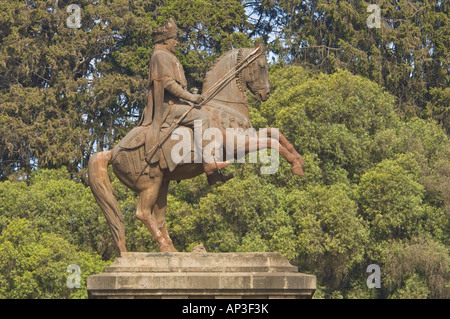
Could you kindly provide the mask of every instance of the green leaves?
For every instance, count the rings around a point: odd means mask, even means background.
[[[449,274],[448,267],[450,260],[447,248],[443,245],[426,236],[418,236],[410,241],[397,241],[399,240],[386,241],[382,251],[381,258],[385,265],[385,272],[383,293],[390,298],[418,299],[433,298],[448,298],[448,290]]]
[[[251,43],[246,33],[250,28],[245,11],[239,0],[220,0],[216,1],[198,0],[191,1],[175,0],[171,0],[161,7],[161,11],[158,16],[157,20],[160,25],[171,17],[175,20],[180,30],[179,49],[177,56],[186,70],[189,87],[193,87],[201,88],[206,72],[220,55],[234,48],[249,47]]]
[[[136,124],[146,103],[148,80],[148,64],[154,45],[151,34],[154,29],[170,18],[175,18],[180,28],[180,45],[178,56],[187,72],[190,87],[200,88],[205,74],[216,58],[232,48],[250,46],[250,40],[245,32],[250,28],[245,11],[240,2],[235,0],[209,1],[141,1],[115,0],[106,2],[82,0],[77,2],[81,10],[81,28],[68,28],[66,21],[69,15],[66,10],[71,1],[35,0],[31,6],[21,1],[1,2],[0,13],[6,18],[2,20],[0,59],[0,144],[0,179],[5,180],[9,174],[18,170],[28,173],[35,168],[55,168],[66,166],[70,172],[83,179],[90,155],[98,150],[110,148]]]
[[[320,293],[327,297],[333,298],[335,291],[341,291],[343,297],[360,296],[375,297],[378,293],[370,293],[365,285],[364,267],[375,262],[382,267],[391,267],[382,256],[388,252],[390,243],[401,242],[406,247],[425,236],[435,245],[445,243],[448,237],[448,168],[449,141],[443,130],[434,123],[416,118],[404,122],[395,112],[394,99],[376,84],[344,71],[338,71],[332,75],[312,74],[299,67],[275,68],[271,74],[274,89],[271,99],[259,106],[257,115],[268,119],[268,125],[279,129],[305,158],[305,177],[298,181],[290,176],[289,168],[282,163],[277,175],[264,177],[268,181],[284,188],[288,195],[285,199],[291,206],[290,213],[296,226],[297,241],[297,261],[302,268],[317,274],[325,284]],[[422,296],[443,295],[433,289],[429,279],[421,276],[419,280],[425,284],[412,285],[410,280],[398,280],[396,285],[378,292],[379,297],[405,297],[405,291]],[[415,277],[415,270],[411,270],[407,276]],[[448,272],[440,274],[448,279]]]
[[[448,8],[443,1],[379,1],[381,28],[370,28],[367,24],[369,1],[340,1],[316,0],[306,2],[302,1],[243,1],[250,15],[249,20],[255,23],[253,34],[260,36],[266,40],[283,65],[299,65],[330,74],[344,69],[373,81],[398,98],[399,107],[409,116],[413,114],[436,119],[449,132],[448,120],[449,112],[448,94],[444,89],[448,87],[449,45],[449,25]]]
[[[108,254],[111,247],[109,230],[101,211],[98,207],[89,188],[70,179],[68,172],[64,169],[58,170],[41,170],[34,173],[30,178],[29,185],[24,182],[12,182],[8,181],[0,183],[0,233],[4,230],[11,220],[17,218],[25,218],[33,221],[40,231],[57,234],[68,242],[88,252],[96,252],[101,255]]]
[[[121,123],[125,129],[134,123],[145,103],[148,72],[148,62],[152,47],[151,32],[154,25],[143,9],[153,9],[147,2],[130,6],[129,1],[119,0],[111,1],[106,5],[100,2],[78,1],[81,8],[81,29],[66,27],[67,14],[66,9],[70,1],[33,1],[33,6],[16,0],[1,4],[3,12],[10,12],[10,23],[6,24],[0,35],[2,46],[0,50],[0,116],[2,123],[1,130],[1,154],[0,177],[3,181],[13,171],[22,169],[28,173],[37,165],[42,168],[53,168],[65,165],[71,172],[83,177],[84,171],[79,172],[79,167],[85,168],[94,149],[111,147],[115,140],[126,132],[112,128],[114,123]],[[130,124],[128,117],[134,120]]]
[[[374,239],[378,240],[394,238],[411,238],[423,226],[425,209],[422,204],[425,189],[416,179],[414,171],[419,169],[417,164],[413,167],[411,171],[402,167],[404,165],[414,166],[414,158],[411,156],[402,156],[396,160],[385,160],[376,167],[362,176],[359,186],[358,191],[361,214],[370,224],[371,234]]]
[[[51,299],[87,297],[86,284],[86,279],[89,275],[101,272],[108,263],[103,262],[98,255],[89,254],[81,251],[75,246],[70,244],[60,236],[50,233],[46,233],[39,230],[35,223],[27,220],[15,218],[11,220],[8,226],[2,232],[0,236],[0,298],[11,299]],[[71,274],[66,271],[70,264],[76,264],[80,266],[81,274],[81,289],[68,289],[67,284],[67,277]]]
[[[260,110],[261,114],[269,119],[269,125],[277,127],[296,148],[301,153],[310,153],[317,154],[321,160],[325,178],[329,179],[337,169],[343,168],[348,172],[351,179],[358,178],[374,159],[371,150],[374,135],[381,131],[398,125],[398,119],[394,113],[393,98],[374,83],[359,77],[354,76],[345,71],[340,71],[330,76],[322,74],[313,76],[300,67],[291,67],[275,70],[272,74],[272,78],[275,82],[275,88],[271,99],[261,105]],[[336,179],[331,178],[330,182]]]
[[[292,192],[294,200],[291,207],[294,211],[295,221],[297,226],[299,259],[303,269],[316,273],[327,282],[328,287],[337,287],[349,273],[356,266],[363,260],[365,251],[364,247],[368,241],[368,230],[364,221],[357,212],[357,203],[351,197],[352,190],[348,185],[337,184],[330,186],[312,186],[302,191]]]

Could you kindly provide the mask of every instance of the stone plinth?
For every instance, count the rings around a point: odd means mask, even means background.
[[[89,298],[212,298],[311,298],[316,288],[316,276],[299,273],[297,268],[289,263],[287,259],[282,257],[280,253],[123,253],[111,266],[106,268],[104,273],[87,277],[87,286]]]

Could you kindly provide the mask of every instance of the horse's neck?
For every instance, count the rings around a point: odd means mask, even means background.
[[[215,95],[213,99],[222,103],[226,104],[231,107],[238,104],[243,105],[248,105],[245,83],[239,83],[238,79],[239,78],[235,77],[224,88]],[[207,78],[203,85],[203,93],[223,78],[223,76],[227,73],[236,65],[237,61],[237,50],[233,50],[227,55],[221,58],[218,62],[208,74]]]
[[[214,96],[213,100],[215,100],[226,104],[230,106],[234,105],[235,104],[243,104],[247,105],[248,101],[247,100],[247,95],[245,89],[241,90],[240,86],[234,78],[227,86]]]

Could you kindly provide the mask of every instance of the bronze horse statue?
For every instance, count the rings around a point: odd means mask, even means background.
[[[124,224],[120,207],[116,199],[108,174],[108,166],[112,165],[113,171],[120,181],[128,187],[139,194],[139,198],[136,215],[150,231],[159,244],[161,252],[177,252],[169,236],[165,221],[169,181],[177,181],[194,178],[204,172],[202,164],[193,162],[180,163],[173,167],[169,167],[168,162],[163,159],[168,157],[161,156],[158,163],[152,164],[146,162],[145,138],[147,131],[147,127],[137,126],[111,150],[99,152],[93,155],[89,161],[88,168],[88,176],[91,189],[106,218],[116,245],[120,252],[126,252]],[[219,129],[223,135],[223,148],[231,143],[236,156],[238,144],[226,139],[227,135],[225,132],[227,128],[240,128],[244,130],[252,128],[249,117],[247,94],[247,89],[259,100],[266,101],[270,94],[270,86],[266,55],[261,46],[261,54],[237,74],[200,109],[209,117],[212,126]],[[302,167],[303,162],[301,157],[294,148],[277,129],[265,128],[252,135],[245,134],[245,154],[267,148],[275,148],[292,166],[292,172],[296,175],[303,175]],[[233,49],[222,55],[209,70],[203,83],[202,92],[207,92],[228,72],[244,59],[254,52],[254,48]],[[174,143],[168,138],[164,143],[169,150]],[[161,133],[168,132],[168,127],[161,128]]]

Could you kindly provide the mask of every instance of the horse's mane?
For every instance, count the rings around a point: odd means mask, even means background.
[[[206,73],[205,78],[203,82],[203,84],[206,84],[208,80],[211,76],[211,74],[215,69],[219,63],[221,63],[224,59],[229,57],[232,54],[239,50],[240,49],[233,49],[223,54],[217,59],[216,60]]]

